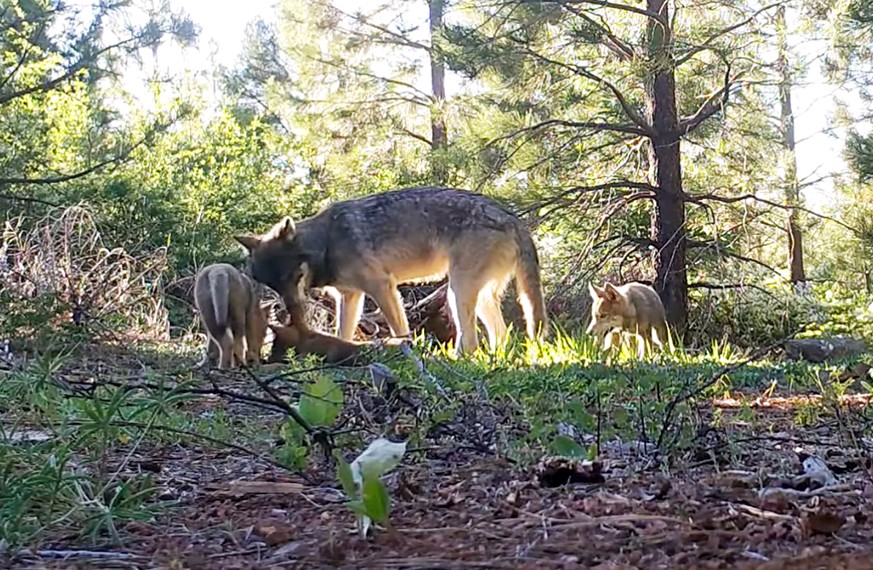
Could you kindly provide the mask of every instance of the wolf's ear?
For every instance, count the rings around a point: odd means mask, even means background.
[[[268,240],[278,240],[292,237],[296,232],[296,227],[294,222],[291,218],[286,216],[286,217],[272,227],[265,235],[263,239]]]
[[[261,244],[261,239],[255,236],[235,236],[234,239],[244,247],[251,253],[257,249]]]
[[[589,282],[588,286],[590,295],[592,299],[603,298],[606,296],[604,290],[593,284]]]
[[[610,300],[614,301],[620,297],[619,292],[613,284],[607,282],[604,287],[605,297]]]

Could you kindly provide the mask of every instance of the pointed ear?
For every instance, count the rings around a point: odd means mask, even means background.
[[[606,296],[604,290],[593,284],[589,282],[589,292],[592,299],[602,298]]]
[[[614,301],[620,296],[618,291],[615,286],[611,283],[606,283],[604,290],[606,298],[612,301]]]
[[[290,217],[285,217],[271,228],[265,235],[263,239],[266,240],[278,240],[293,237],[296,231],[296,225]]]
[[[235,236],[234,239],[244,247],[246,248],[249,253],[255,251],[261,244],[261,239],[255,236]]]

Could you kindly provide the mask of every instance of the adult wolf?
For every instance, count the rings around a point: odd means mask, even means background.
[[[287,217],[262,236],[241,236],[236,239],[249,250],[249,268],[254,278],[282,294],[293,320],[302,318],[301,296],[308,287],[333,288],[338,302],[337,336],[351,341],[361,314],[364,294],[370,295],[383,312],[394,336],[406,336],[411,332],[396,285],[448,276],[449,288],[448,298],[459,335],[455,342],[460,353],[473,352],[478,346],[475,317],[482,319],[492,348],[502,341],[507,333],[499,303],[508,280],[514,275],[530,338],[548,332],[548,322],[543,299],[538,256],[530,235],[519,219],[488,197],[467,191],[446,188],[422,187],[397,190],[332,204],[318,214],[297,224]]]

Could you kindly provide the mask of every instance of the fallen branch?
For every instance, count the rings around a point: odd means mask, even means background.
[[[66,560],[75,559],[92,559],[115,560],[144,560],[143,556],[128,553],[105,551],[75,550],[39,550],[35,551],[28,549],[22,549],[15,554],[19,557],[24,557],[29,558],[36,557],[46,559],[62,559]]]
[[[251,450],[239,445],[210,436],[178,428],[156,424],[148,424],[140,422],[126,421],[115,421],[108,424],[112,427],[124,427],[139,428],[149,430],[156,430],[185,436],[210,442],[222,447],[238,451],[261,460],[283,470],[298,473],[285,465],[276,461],[267,456]],[[84,422],[78,421],[69,421],[64,425],[84,425]]]

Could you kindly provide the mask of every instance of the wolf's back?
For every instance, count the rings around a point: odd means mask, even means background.
[[[630,300],[633,304],[636,311],[640,318],[652,324],[660,324],[666,321],[665,310],[660,297],[654,289],[646,285],[638,283],[632,283],[633,288],[630,291]]]

